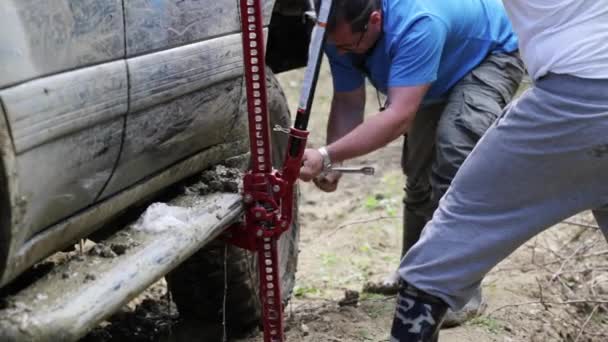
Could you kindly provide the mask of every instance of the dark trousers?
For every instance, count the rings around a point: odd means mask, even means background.
[[[510,54],[492,54],[453,87],[445,102],[424,106],[417,114],[412,127],[403,142],[402,167],[407,178],[405,188],[403,223],[403,239],[402,256],[417,242],[426,223],[432,216],[440,199],[446,191],[459,168],[483,134],[498,117],[516,92],[524,72],[524,67],[518,53]]]

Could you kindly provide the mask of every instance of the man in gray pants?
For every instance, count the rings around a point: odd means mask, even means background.
[[[407,180],[405,188],[403,254],[414,244],[463,161],[515,93],[523,73],[523,64],[517,52],[517,41],[500,0],[476,0],[472,1],[446,0],[431,2],[422,0],[334,0],[334,14],[327,26],[329,35],[326,50],[330,63],[334,86],[334,91],[327,132],[328,147],[318,150],[309,149],[305,153],[301,179],[308,180],[325,168],[326,174],[315,179],[315,183],[326,192],[336,190],[339,173],[332,172],[329,164],[372,151],[407,133],[402,161]],[[366,77],[379,91],[388,95],[389,105],[385,110],[363,122],[365,99],[364,81]],[[481,306],[481,293],[479,289],[466,308],[450,316],[452,324],[458,324],[475,314]],[[466,8],[466,15],[457,12]],[[399,285],[397,275],[395,285]]]
[[[608,169],[608,7],[607,1],[587,0],[558,1],[546,0],[506,0],[505,5],[519,38],[523,58],[535,85],[513,103],[483,137],[461,167],[419,240],[403,259],[399,271],[405,283],[400,291],[390,341],[432,341],[436,339],[441,321],[447,306],[457,310],[466,303],[489,270],[528,240],[545,229],[578,212],[591,209],[604,235],[608,237]]]

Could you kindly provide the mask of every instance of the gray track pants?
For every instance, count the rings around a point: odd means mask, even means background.
[[[402,278],[413,286],[442,299],[454,309],[462,308],[487,272],[495,265],[536,234],[570,216],[587,209],[597,209],[593,212],[604,234],[608,234],[608,213],[602,207],[608,203],[608,80],[596,80],[582,79],[567,75],[551,74],[537,81],[535,85],[509,106],[505,113],[486,133],[461,167],[419,240],[402,260],[399,272]]]
[[[407,177],[405,189],[404,207],[403,254],[417,241],[424,226],[437,207],[438,202],[448,188],[457,171],[481,137],[501,113],[504,106],[510,102],[518,87],[524,71],[523,64],[517,52],[512,54],[491,54],[478,66],[455,85],[449,95],[447,101],[443,103],[426,106],[417,113],[413,126],[406,138],[402,156],[402,168]]]

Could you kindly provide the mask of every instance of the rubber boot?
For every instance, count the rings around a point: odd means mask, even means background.
[[[404,205],[403,216],[403,240],[402,244],[401,259],[414,244],[419,240],[421,233],[427,222],[427,220],[425,217],[415,214],[413,211],[409,210]]]
[[[440,299],[425,293],[404,283],[399,291],[393,323],[391,330],[391,342],[437,342],[441,325],[447,309],[447,305]]]
[[[404,205],[403,218],[403,225],[401,259],[409,249],[417,242],[424,227],[427,221],[424,217],[417,215],[411,211],[408,211]],[[394,295],[398,293],[400,286],[400,277],[397,270],[387,276],[385,279],[378,283],[368,283],[364,285],[364,292],[375,293],[387,295]]]

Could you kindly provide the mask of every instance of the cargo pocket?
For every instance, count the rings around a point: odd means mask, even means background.
[[[491,55],[480,65],[471,71],[472,76],[478,84],[486,86],[494,90],[501,98],[503,106],[511,101],[522,79],[524,71],[523,65],[517,54],[498,54],[496,55]]]
[[[495,101],[492,97],[484,95],[481,91],[472,91],[462,92],[462,100],[461,111],[456,117],[455,124],[466,130],[476,141],[481,137],[500,115],[502,111],[500,104]]]

